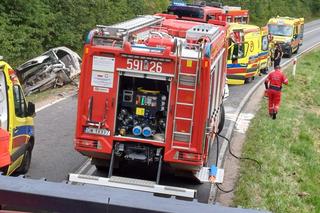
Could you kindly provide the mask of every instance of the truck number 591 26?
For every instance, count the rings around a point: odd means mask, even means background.
[[[153,72],[161,73],[163,69],[162,68],[162,62],[150,61],[146,60],[134,59],[128,58],[127,61],[127,69],[134,70],[146,71]]]

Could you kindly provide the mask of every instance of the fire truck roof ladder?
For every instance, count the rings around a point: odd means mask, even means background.
[[[203,44],[201,43],[197,45],[199,49],[198,53],[198,57],[196,61],[196,69],[195,73],[185,72],[181,65],[183,60],[188,61],[185,63],[190,63],[191,59],[187,58],[183,58],[181,55],[182,51],[182,44],[178,50],[178,54],[179,59],[178,68],[177,90],[176,101],[176,106],[174,112],[174,122],[173,141],[179,141],[188,143],[188,147],[178,147],[174,145],[174,147],[179,148],[190,148],[191,146],[192,131],[193,127],[194,113],[194,109],[196,96],[197,86],[199,82],[199,75],[201,67],[201,63]],[[179,101],[179,91],[186,91],[191,92],[193,96],[192,103],[190,103]],[[177,116],[178,109],[177,111],[178,106],[183,106],[191,108],[191,117],[181,117]],[[190,127],[189,132],[179,131],[177,128],[177,121],[190,122]]]
[[[133,19],[109,26],[101,25],[97,25],[98,29],[99,28],[107,35],[115,37],[120,37],[122,38],[133,32],[135,32],[142,29],[146,27],[149,27],[153,25],[160,24],[164,17],[157,16],[153,15],[142,15],[144,16],[139,16]]]

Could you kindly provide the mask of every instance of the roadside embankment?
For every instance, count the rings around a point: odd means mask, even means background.
[[[273,212],[320,212],[320,95],[319,91],[320,85],[320,48],[306,55],[298,61],[297,72],[295,78],[290,74],[292,67],[287,68],[287,72],[289,79],[289,85],[283,89],[282,103],[277,120],[273,120],[268,116],[267,109],[267,100],[263,100],[262,106],[252,121],[247,133],[246,142],[243,148],[243,156],[249,156],[258,160],[263,163],[262,167],[262,171],[258,171],[256,166],[249,161],[245,161],[241,162],[240,174],[235,194],[234,205],[242,206],[248,208],[257,208],[269,210]]]

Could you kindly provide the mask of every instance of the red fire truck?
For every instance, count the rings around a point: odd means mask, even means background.
[[[210,20],[217,20],[226,22],[231,23],[236,23],[249,24],[249,10],[242,10],[241,7],[228,6],[224,6],[220,3],[202,4],[188,4],[183,2],[179,2],[173,1],[169,7],[167,11],[169,14],[177,16],[179,19],[195,21],[200,22],[207,22]]]
[[[109,177],[111,177],[113,168],[116,161],[138,161],[158,166],[157,185],[159,182],[162,162],[176,170],[190,171],[199,176],[207,164],[209,147],[214,140],[215,134],[223,128],[224,117],[223,102],[224,88],[226,76],[227,43],[225,26],[171,19],[166,19],[160,16],[145,15],[111,26],[98,26],[88,34],[84,50],[79,92],[76,133],[75,140],[75,149],[84,155],[89,156],[98,169],[102,167],[109,167]]]

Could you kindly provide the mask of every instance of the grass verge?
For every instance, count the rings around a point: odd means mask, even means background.
[[[62,86],[64,87],[60,87],[49,89],[45,91],[38,93],[32,94],[26,97],[27,101],[30,101],[34,103],[38,103],[48,101],[59,98],[59,94],[60,96],[60,98],[67,94],[68,94],[78,89],[73,85],[69,84],[67,85]]]
[[[243,161],[241,164],[240,174],[235,194],[234,204],[248,208],[254,208],[265,209],[274,212],[284,213],[299,212],[320,212],[320,91],[320,48],[306,55],[298,61],[297,72],[295,79],[289,73],[289,86],[285,86],[282,96],[282,103],[277,120],[272,120],[267,114],[267,100],[262,100],[262,107],[252,121],[247,133],[246,143],[243,148],[243,155],[252,157],[263,163],[262,171],[257,171],[257,168],[250,162]],[[291,73],[291,67],[287,70]]]

